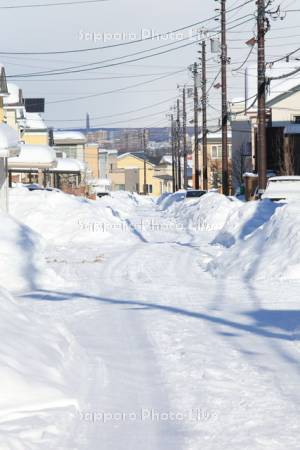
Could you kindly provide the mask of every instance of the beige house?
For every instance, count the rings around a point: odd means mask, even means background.
[[[160,194],[169,193],[173,192],[172,165],[172,156],[170,155],[164,155],[156,166],[155,171],[155,175],[153,176],[159,180],[160,184]]]
[[[108,177],[112,190],[124,190],[132,192],[143,193],[144,189],[144,185],[145,167],[146,169],[146,185],[148,194],[160,195],[161,191],[161,181],[156,177],[157,173],[157,165],[160,159],[144,156],[144,152],[131,152],[118,155],[116,153],[110,154],[108,153],[106,157],[106,168],[108,166]]]
[[[222,135],[220,131],[215,133],[209,133],[207,137],[207,148],[208,168],[207,166],[208,174],[208,189],[216,189],[221,190],[222,184]],[[199,136],[199,166],[201,177],[203,173],[203,158],[202,143],[202,138],[203,137]],[[232,136],[229,130],[228,137],[228,146],[229,170],[231,173],[232,157]],[[193,180],[195,180],[195,173],[193,167]],[[200,179],[200,184],[202,182]]]

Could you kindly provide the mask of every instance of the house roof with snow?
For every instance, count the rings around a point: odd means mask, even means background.
[[[221,131],[217,131],[215,132],[209,132],[207,135],[207,137],[208,141],[221,140],[222,140],[222,133]],[[232,139],[232,131],[230,130],[228,130],[227,137],[228,135],[228,139]],[[200,143],[201,145],[202,134],[199,134]]]
[[[80,160],[69,158],[58,158],[56,167],[52,169],[55,172],[68,173],[79,173],[84,172],[86,168],[83,162],[79,161]]]
[[[86,144],[87,141],[86,136],[82,133],[78,131],[66,130],[55,130],[53,134],[55,144],[57,145],[70,144]]]
[[[24,116],[25,114],[25,124],[26,130],[36,131],[36,130],[40,131],[41,130],[45,131],[47,130],[47,126],[42,117],[39,113],[29,113],[25,111]]]
[[[55,167],[57,163],[56,155],[52,147],[44,145],[35,145],[21,144],[21,151],[18,157],[9,158],[8,165],[10,169],[45,169]]]
[[[164,155],[161,159],[160,164],[166,164],[171,165],[172,163],[172,155]]]
[[[267,106],[271,106],[275,103],[283,99],[288,97],[294,93],[300,90],[300,72],[288,78],[277,80],[271,81],[267,94]],[[266,72],[266,76],[269,78],[281,76],[290,73],[299,68],[299,64],[294,62],[280,62],[267,67]],[[248,80],[249,88],[248,92],[249,98],[254,97],[257,93],[257,70],[256,66],[252,66],[248,68]]]
[[[22,92],[19,87],[19,86],[13,83],[7,83],[7,86],[9,95],[6,97],[4,97],[4,106],[9,106],[22,105]]]
[[[154,157],[146,155],[143,151],[138,151],[140,152],[129,152],[121,154],[118,157],[118,159],[121,159],[126,157],[131,156],[138,159],[143,160],[143,161],[146,160],[146,162],[154,166],[158,165],[161,159],[161,157]]]

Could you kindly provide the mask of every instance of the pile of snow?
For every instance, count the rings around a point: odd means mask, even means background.
[[[164,210],[169,215],[174,217],[180,223],[187,228],[196,232],[201,230],[212,231],[216,231],[222,229],[231,213],[234,211],[238,210],[242,203],[239,200],[230,198],[217,193],[209,193],[199,198],[192,198],[184,199],[182,193],[177,193],[165,198],[161,204],[160,208]]]
[[[225,226],[214,242],[230,248],[224,250],[219,257],[208,264],[208,270],[218,277],[243,277],[247,279],[266,279],[270,278],[300,280],[300,202],[285,204],[273,204],[267,201],[245,204],[229,218]]]
[[[115,192],[111,192],[109,196],[104,196],[98,201],[111,208],[118,214],[122,217],[126,218],[130,216],[134,212],[136,208],[148,206],[155,203],[153,197],[140,195],[136,193],[132,193],[125,191],[117,191]]]
[[[183,191],[176,192],[172,194],[168,194],[168,193],[164,194],[158,198],[156,202],[159,207],[160,211],[165,211],[169,210],[169,212],[175,210],[179,203],[180,204],[185,199],[185,195],[186,191],[182,190]]]
[[[47,268],[41,254],[44,247],[44,243],[40,236],[28,227],[20,223],[7,214],[0,212],[0,285],[7,289],[16,291],[36,288],[42,285],[45,286],[58,281],[58,277],[51,270]]]
[[[212,244],[219,244],[225,247],[230,247],[240,240],[248,239],[254,231],[266,223],[272,216],[277,208],[284,205],[266,200],[261,202],[254,202],[240,203],[240,208],[234,209],[228,217],[224,226],[220,231],[214,240]]]
[[[132,233],[124,232],[125,227],[123,222],[116,211],[103,202],[98,202],[92,201],[55,191],[48,192],[39,190],[31,192],[23,187],[11,189],[10,196],[10,210],[12,214],[52,243],[64,245],[71,242],[80,243],[98,243],[111,240],[113,238],[119,237],[123,241],[132,238]]]
[[[24,301],[17,301],[5,291],[0,288],[0,327],[1,331],[0,350],[0,435],[1,449],[16,450],[32,449],[37,450],[42,448],[41,440],[53,433],[52,442],[56,441],[58,428],[62,425],[56,421],[70,422],[66,426],[70,427],[79,407],[78,402],[83,402],[85,394],[77,381],[83,376],[84,357],[74,338],[56,319],[52,321],[48,318],[46,327],[44,318],[40,315]]]

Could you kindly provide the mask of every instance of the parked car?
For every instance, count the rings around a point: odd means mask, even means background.
[[[110,193],[108,192],[97,192],[97,197],[101,198],[106,196],[110,196]]]
[[[193,198],[197,198],[201,197],[207,193],[207,191],[203,190],[199,190],[189,189],[186,191],[185,198],[188,199]]]
[[[41,186],[38,184],[33,183],[31,184],[24,184],[24,188],[25,187],[30,191],[35,191],[40,190],[45,191],[49,191],[62,192],[59,189],[51,187],[45,187]]]
[[[261,199],[269,199],[273,201],[278,201],[283,200],[287,201],[300,200],[300,176],[277,176],[269,178],[266,190],[261,197]]]

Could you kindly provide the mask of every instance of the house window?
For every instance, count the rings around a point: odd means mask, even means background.
[[[222,145],[213,145],[211,148],[211,158],[214,159],[222,159]],[[230,145],[228,145],[228,156],[231,160],[232,154],[232,146]]]
[[[300,124],[300,116],[294,116],[294,123],[299,124]]]
[[[220,145],[213,145],[211,148],[211,158],[214,159],[221,159],[222,157],[222,146]]]
[[[148,193],[152,193],[153,191],[153,186],[151,185],[147,185],[148,189],[147,188]]]

